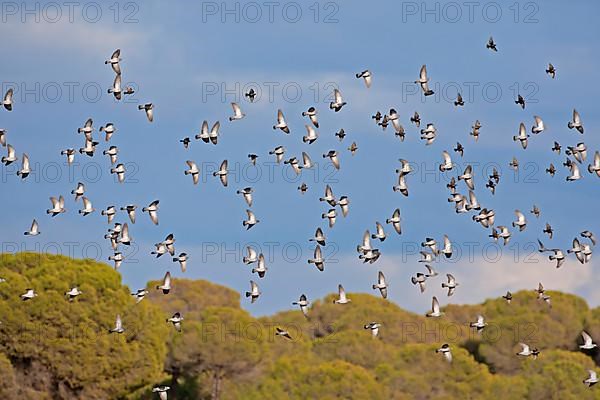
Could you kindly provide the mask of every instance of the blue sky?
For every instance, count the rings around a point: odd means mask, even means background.
[[[581,294],[593,305],[599,305],[597,259],[585,266],[570,260],[558,271],[531,247],[538,237],[553,247],[568,248],[573,238],[585,228],[600,234],[600,219],[596,204],[600,179],[586,173],[580,182],[567,183],[563,157],[550,152],[554,139],[565,147],[585,140],[589,160],[600,146],[595,96],[599,83],[594,77],[600,62],[595,52],[600,31],[596,21],[600,5],[594,1],[557,2],[474,2],[471,11],[464,3],[404,2],[275,2],[269,17],[269,3],[172,2],[120,2],[118,9],[100,3],[79,3],[70,20],[68,8],[30,2],[1,10],[5,60],[2,64],[2,90],[16,85],[14,112],[0,112],[0,127],[8,129],[8,142],[31,158],[35,172],[24,183],[14,174],[18,166],[0,167],[2,212],[0,236],[3,251],[38,249],[107,261],[112,249],[102,237],[109,226],[99,212],[108,205],[145,204],[160,198],[159,226],[152,225],[147,215],[138,214],[138,222],[130,227],[136,247],[121,268],[124,283],[135,289],[170,270],[175,276],[207,279],[244,292],[255,275],[239,261],[246,244],[254,243],[269,254],[267,277],[258,281],[264,295],[254,304],[241,303],[256,316],[287,308],[303,292],[312,300],[334,291],[340,282],[350,291],[369,292],[380,268],[389,279],[391,299],[404,308],[422,313],[429,307],[431,295],[443,295],[438,277],[422,296],[410,283],[410,276],[423,268],[414,249],[428,235],[440,240],[446,233],[464,254],[454,260],[435,263],[440,273],[452,272],[462,285],[451,300],[462,304],[545,283],[545,287]],[[478,201],[497,212],[497,224],[510,226],[515,208],[527,212],[535,203],[543,211],[539,221],[527,213],[529,224],[523,233],[514,232],[510,247],[492,246],[486,230],[471,221],[471,215],[456,215],[447,199],[446,179],[436,171],[443,150],[451,150],[459,140],[466,148],[463,160],[451,152],[461,171],[469,163],[474,166]],[[91,116],[96,128],[110,121],[118,128],[110,143],[120,148],[119,160],[128,166],[128,182],[119,185],[109,173],[110,161],[100,153],[108,146],[103,140],[95,157],[76,156],[77,167],[68,170],[59,151],[84,146],[77,129]],[[380,261],[372,265],[362,264],[355,251],[364,231],[389,217],[399,207],[404,221],[402,237],[388,227]],[[117,103],[106,93],[115,75],[103,62],[115,48],[122,48],[123,80],[138,88],[133,98]],[[327,184],[351,201],[349,216],[330,229],[319,216],[329,208],[318,200]],[[318,173],[306,170],[298,181],[287,167],[275,166],[267,152],[279,144],[287,148],[286,156],[300,157],[304,150],[318,163]],[[186,251],[191,258],[186,275],[166,257],[154,260],[149,251],[169,233],[175,233],[177,251]],[[370,115],[395,107],[407,132],[405,143],[374,125]],[[330,261],[322,273],[306,263],[314,248],[308,240],[320,225],[331,243],[324,251]],[[185,151],[178,139],[197,134],[203,120],[222,122],[218,146],[195,141]],[[547,130],[531,139],[526,152],[511,140],[521,122],[531,127],[534,114],[543,117]],[[426,147],[408,118],[416,111],[439,129],[435,144]],[[261,222],[248,232],[241,227],[247,205],[234,190],[251,185],[255,192],[253,210]],[[408,176],[409,198],[393,192],[399,158],[410,160],[418,171]],[[301,143],[307,121],[300,113],[313,105],[319,110],[319,139],[312,145]],[[97,212],[84,218],[69,193],[82,180]],[[413,84],[423,63],[427,65],[435,95],[425,100]],[[53,219],[45,215],[50,196],[66,195],[68,212]],[[207,172],[227,158],[232,169],[227,189]],[[484,172],[496,166],[503,175],[495,197],[485,188]],[[348,104],[337,114],[327,108],[333,86],[339,88]],[[183,173],[187,159],[196,161],[204,173],[197,187]],[[582,136],[566,128],[574,107],[580,112],[587,132]],[[291,129],[289,137],[272,129],[278,108],[283,109]],[[336,173],[321,155],[331,149],[340,151],[342,169]],[[242,121],[228,122],[231,101],[238,101],[247,115]],[[155,106],[155,121],[149,124],[135,104],[151,101]],[[369,90],[353,74],[367,68],[373,73],[373,85]],[[31,239],[21,235],[36,217],[43,235]],[[263,96],[252,105],[243,98],[243,88],[256,87]],[[468,134],[476,118],[483,124],[477,144]],[[467,105],[457,110],[452,103],[459,86]],[[523,165],[517,177],[507,166],[514,155]],[[546,221],[557,230],[551,242],[541,233]],[[543,72],[550,61],[559,70],[554,81]],[[248,166],[247,153],[259,154],[258,170]],[[514,104],[517,91],[528,100],[525,111]],[[553,179],[543,172],[551,161],[560,170]],[[492,34],[500,52],[493,53],[484,47]],[[342,127],[348,134],[341,144],[333,134]],[[354,157],[345,149],[355,140],[360,148]],[[304,181],[310,190],[303,196],[295,189]],[[28,15],[24,5],[39,12]],[[125,213],[115,219],[125,223]]]

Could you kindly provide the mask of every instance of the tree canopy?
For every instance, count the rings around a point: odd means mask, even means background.
[[[367,294],[349,293],[354,302],[344,305],[332,304],[333,294],[312,302],[307,318],[295,307],[270,316],[256,318],[240,307],[240,295],[231,289],[202,280],[172,279],[172,290],[167,296],[153,289],[157,282],[148,282],[148,297],[137,304],[129,289],[121,284],[119,274],[107,265],[87,260],[75,260],[59,256],[24,253],[0,258],[0,277],[7,279],[0,286],[0,394],[7,398],[46,399],[122,398],[154,400],[153,385],[170,385],[169,399],[454,399],[517,398],[540,399],[600,399],[600,386],[589,388],[582,383],[589,369],[596,369],[600,352],[579,350],[582,329],[600,341],[600,309],[592,309],[578,296],[550,291],[553,307],[537,300],[534,291],[515,292],[511,305],[500,299],[490,299],[478,305],[447,305],[444,317],[432,319],[404,310],[392,302]],[[517,357],[519,341],[541,349],[538,359]],[[449,343],[454,360],[450,364],[435,351],[444,343]],[[482,314],[489,324],[479,333],[468,325]],[[124,334],[108,334],[118,314],[122,315]],[[180,332],[166,320],[178,311],[184,318]],[[70,302],[64,292],[76,285],[83,293]],[[379,336],[373,337],[364,324],[380,322]],[[23,302],[20,297],[31,287],[39,296]],[[277,327],[288,333],[291,338],[276,335]]]

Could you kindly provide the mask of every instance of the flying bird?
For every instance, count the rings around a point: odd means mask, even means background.
[[[388,293],[387,288],[387,284],[385,278],[385,277],[382,271],[378,271],[378,279],[377,283],[372,285],[373,290],[379,289],[382,298],[387,299],[387,295]]]
[[[496,43],[494,41],[493,37],[490,36],[486,45],[486,48],[491,50],[495,52],[499,51],[497,49]]]
[[[583,134],[584,132],[584,128],[582,124],[580,115],[575,108],[574,110],[573,108],[572,120],[568,122],[568,128],[571,129],[576,129],[579,133]]]
[[[144,104],[138,105],[138,110],[144,110],[144,111],[149,122],[153,122],[154,107],[153,103],[146,103]]]
[[[587,378],[582,382],[585,384],[589,387],[591,387],[597,383],[598,383],[599,380],[596,372],[592,370],[588,370],[588,374],[589,374],[588,378]]]
[[[452,357],[451,349],[450,348],[449,344],[445,343],[440,348],[436,349],[436,353],[439,353],[443,355],[447,362],[451,363],[453,358]]]
[[[552,79],[554,79],[556,75],[556,69],[553,65],[552,63],[549,63],[547,68],[545,71],[546,73],[552,77]]]
[[[182,330],[182,322],[184,319],[180,312],[175,312],[170,318],[166,319],[167,324],[168,323],[172,323],[177,332],[181,332]]]
[[[401,227],[400,223],[401,223],[400,211],[397,207],[397,209],[395,209],[391,218],[387,219],[386,220],[386,224],[392,224],[392,225],[397,233],[400,234],[402,233]]]
[[[172,287],[171,286],[171,275],[169,271],[167,271],[162,281],[162,284],[158,285],[156,285],[156,290],[161,290],[164,295],[169,294],[170,291]]]
[[[288,331],[278,327],[276,327],[276,330],[275,335],[278,336],[283,337],[289,340],[293,340],[292,337]]]
[[[158,205],[160,204],[160,200],[154,200],[153,202],[148,205],[148,207],[146,207],[142,208],[142,212],[147,212],[150,217],[150,219],[154,225],[158,225]]]
[[[273,126],[273,130],[279,129],[283,131],[284,133],[289,134],[290,130],[285,120],[283,112],[282,112],[280,108],[277,113],[277,124]]]
[[[114,328],[108,330],[108,333],[115,333],[122,334],[125,330],[122,323],[121,316],[119,315],[116,316],[115,324]]]
[[[251,298],[251,303],[254,303],[258,298],[261,294],[261,293],[258,286],[254,281],[250,281],[251,290],[245,292],[245,296]]]
[[[331,109],[335,111],[335,112],[339,112],[342,108],[343,106],[347,104],[347,103],[343,101],[342,96],[340,91],[336,88],[333,93],[333,101],[330,102],[329,107]]]
[[[593,349],[597,347],[597,343],[593,343],[593,339],[585,330],[580,333],[584,342],[582,345],[579,345],[579,348],[583,350],[589,350]]]
[[[315,107],[311,106],[312,107],[309,107],[307,111],[303,112],[302,111],[302,116],[308,116],[315,128],[319,128],[319,125],[317,115],[318,113]]]
[[[223,186],[226,187],[228,186],[228,181],[227,177],[228,171],[228,160],[224,160],[220,165],[219,170],[212,173],[214,177],[218,176]]]
[[[105,65],[110,64],[113,70],[117,75],[121,75],[121,71],[119,62],[123,59],[120,58],[121,49],[116,49],[108,60],[105,60]]]
[[[441,286],[442,288],[446,288],[448,289],[447,296],[449,297],[453,295],[455,290],[458,285],[453,275],[451,274],[446,274],[447,278],[447,284],[446,282],[442,282]]]
[[[2,101],[2,106],[8,111],[12,111],[13,103],[12,98],[13,100],[13,94],[14,92],[12,88],[9,88],[5,94]]]
[[[531,356],[534,360],[537,359],[537,358],[540,353],[540,351],[536,348],[531,349],[528,344],[522,343],[518,343],[521,347],[521,351],[515,354],[519,356],[529,357]]]
[[[350,300],[352,299],[347,298],[346,293],[342,285],[340,283],[338,286],[338,299],[334,299],[333,302],[335,304],[346,304],[352,301]]]
[[[299,306],[303,314],[307,319],[308,317],[308,307],[310,303],[309,302],[305,294],[302,294],[299,299],[298,301],[292,303],[292,305],[294,305]]]
[[[429,80],[427,73],[426,65],[422,65],[420,72],[419,78],[415,83],[420,85],[421,88],[424,95],[425,96],[429,96],[434,94],[434,91],[430,89],[428,84]]]
[[[229,121],[232,121],[239,120],[245,117],[246,114],[242,112],[240,107],[237,103],[233,102],[231,104],[233,111],[233,115],[229,117]]]
[[[381,327],[381,324],[376,322],[370,322],[372,323],[365,324],[364,327],[365,330],[370,330],[371,332],[372,337],[375,338],[377,337],[379,332],[379,328]]]
[[[425,315],[428,317],[440,317],[445,314],[444,313],[440,311],[440,308],[438,300],[436,296],[433,296],[432,301],[432,307],[431,312],[430,312]]]
[[[246,230],[248,230],[261,221],[257,219],[256,218],[256,217],[252,211],[248,209],[246,211],[248,218],[242,222],[242,225],[246,227]]]

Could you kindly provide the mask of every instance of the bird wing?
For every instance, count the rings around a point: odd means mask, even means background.
[[[328,198],[333,198],[333,192],[330,186],[328,185],[326,185],[325,192],[325,197]]]
[[[576,124],[574,125],[579,125],[581,122],[580,116],[576,109],[574,109],[573,112],[573,122]]]
[[[204,120],[201,127],[201,137],[206,137],[209,135],[209,131],[208,122],[205,120]]]
[[[472,206],[474,206],[478,205],[478,202],[475,193],[472,191],[474,190],[469,190],[469,201]]]
[[[440,309],[438,300],[436,296],[433,296],[432,301],[432,310],[434,313],[438,313]]]
[[[6,103],[10,104],[12,101],[13,94],[13,90],[11,87],[10,90],[9,88],[5,94],[4,99],[4,103]]]
[[[312,167],[312,161],[310,157],[306,152],[302,152],[303,162],[303,166],[304,168],[308,168]]]
[[[591,336],[585,331],[583,331],[582,330],[581,335],[583,339],[585,344],[587,345],[592,344],[593,340]]]
[[[92,204],[90,200],[86,197],[83,197],[82,199],[83,201],[84,209],[90,209],[92,208]]]
[[[228,162],[229,161],[225,160],[220,164],[219,171],[220,172],[227,172]]]
[[[319,237],[320,238],[324,237],[324,235],[322,230],[319,226],[316,230],[315,235],[315,237]]]
[[[447,274],[448,284],[451,285],[455,285],[456,283],[456,281],[453,275],[451,274]]]
[[[385,234],[383,227],[379,222],[376,222],[376,230],[379,237],[384,236]]]
[[[378,274],[378,284],[382,286],[386,286],[385,277],[382,271],[379,271]]]
[[[515,214],[519,223],[524,224],[526,222],[525,215],[519,210],[515,210]]]
[[[369,230],[366,230],[363,236],[362,247],[362,249],[363,251],[372,249],[371,244],[371,239]]]
[[[198,170],[197,166],[195,162],[190,160],[187,160],[186,163],[189,167],[192,173],[194,173],[198,171]]]
[[[452,161],[449,153],[448,152],[444,150],[442,154],[443,156],[444,161],[444,165],[448,166],[451,165]]]
[[[117,74],[115,77],[113,84],[113,90],[116,92],[120,92],[121,90],[121,83],[122,79],[120,74]]]
[[[278,109],[277,118],[278,124],[283,125],[287,125],[285,121],[284,115],[281,109]]]
[[[335,103],[340,104],[343,102],[341,93],[340,92],[338,89],[334,89],[334,99]]]
[[[315,249],[314,252],[314,259],[317,260],[322,260],[322,254],[321,247],[317,244]]]
[[[339,298],[340,300],[344,301],[348,298],[346,298],[346,294],[344,289],[342,285],[340,283],[338,286]]]
[[[421,69],[420,70],[420,81],[425,82],[428,80],[427,75],[426,65],[422,65]]]
[[[339,159],[337,155],[337,154],[334,155],[330,157],[330,158],[335,168],[339,170],[340,166]]]
[[[217,137],[219,133],[220,123],[218,120],[212,127],[210,133],[210,137]]]
[[[240,106],[237,103],[233,102],[232,101],[231,105],[233,109],[234,115],[237,117],[241,117],[242,113]]]
[[[372,82],[372,78],[370,74],[370,72],[367,76],[363,76],[365,83],[368,89],[369,87],[370,89]]]

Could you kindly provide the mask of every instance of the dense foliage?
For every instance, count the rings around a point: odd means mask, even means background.
[[[509,399],[600,399],[600,385],[589,388],[582,383],[589,369],[596,369],[598,351],[583,352],[579,348],[583,328],[600,341],[600,309],[592,309],[579,297],[552,291],[553,307],[537,300],[534,291],[515,292],[512,305],[500,298],[488,300],[481,305],[448,305],[444,317],[432,320],[403,310],[393,303],[367,294],[351,293],[352,304],[332,305],[332,295],[312,303],[308,319],[296,308],[269,317],[255,318],[241,308],[238,292],[204,281],[173,279],[173,289],[167,296],[153,289],[157,282],[148,282],[149,295],[137,305],[113,268],[92,261],[34,254],[2,255],[0,274],[7,281],[0,284],[0,394],[5,398],[39,399],[116,398],[152,399],[151,387],[160,384],[170,385],[169,398],[178,399],[479,399],[494,397]],[[536,360],[516,357],[520,341],[539,348],[542,355]],[[126,332],[121,335],[108,334],[117,313],[121,313]],[[434,351],[443,343],[450,343],[454,359],[450,364]],[[480,314],[485,316],[489,324],[480,334],[468,326]],[[179,333],[166,319],[177,311],[185,316]],[[362,326],[372,320],[383,324],[376,339]],[[84,293],[71,303],[63,294],[76,284]],[[18,296],[33,287],[40,295],[24,303]],[[277,326],[288,331],[293,340],[275,335]]]

